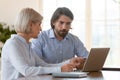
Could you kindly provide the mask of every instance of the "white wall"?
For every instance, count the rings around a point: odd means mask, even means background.
[[[42,7],[40,5],[42,1],[40,0],[0,0],[0,22],[4,22],[10,25],[13,25],[14,23],[14,19],[15,21],[16,16],[20,11],[21,9],[26,7],[30,7],[34,9],[39,12],[41,12]]]

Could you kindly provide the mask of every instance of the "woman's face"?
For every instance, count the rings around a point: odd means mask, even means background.
[[[37,38],[38,36],[38,35],[42,29],[41,28],[41,22],[34,22],[36,23],[32,23],[31,28],[31,37],[33,38]]]

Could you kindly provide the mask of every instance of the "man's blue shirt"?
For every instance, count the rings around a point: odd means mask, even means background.
[[[80,41],[78,37],[70,33],[68,33],[64,39],[60,41],[55,38],[57,37],[55,37],[53,29],[50,29],[46,31],[42,31],[39,35],[37,39],[33,39],[32,42],[32,48],[38,55],[38,56],[44,60],[49,63],[59,63],[63,61],[71,58],[75,56],[75,55],[78,56],[86,58],[88,56],[88,52],[81,41]]]

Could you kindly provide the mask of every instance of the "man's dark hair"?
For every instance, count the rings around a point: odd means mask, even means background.
[[[53,23],[58,20],[61,15],[64,15],[68,17],[72,20],[74,19],[73,13],[67,8],[65,7],[60,7],[56,9],[51,18],[51,26],[54,30],[54,26]]]

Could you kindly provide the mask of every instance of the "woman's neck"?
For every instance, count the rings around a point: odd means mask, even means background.
[[[30,39],[30,38],[28,34],[24,33],[17,33],[17,35],[19,35],[23,37],[26,41],[28,44]]]

